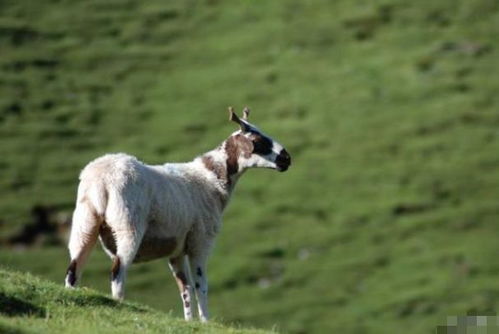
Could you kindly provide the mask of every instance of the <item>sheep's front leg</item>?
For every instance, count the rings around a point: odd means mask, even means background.
[[[198,309],[199,315],[201,322],[208,322],[208,306],[207,302],[208,294],[208,285],[206,273],[206,263],[207,258],[206,254],[200,255],[202,256],[190,255],[189,258],[190,266],[193,279],[195,283],[195,287],[196,295],[198,303]]]
[[[178,257],[170,259],[169,262],[169,266],[176,280],[179,289],[183,304],[184,316],[184,320],[193,320],[193,311],[192,302],[193,304],[192,281],[189,272],[186,256],[183,255]]]

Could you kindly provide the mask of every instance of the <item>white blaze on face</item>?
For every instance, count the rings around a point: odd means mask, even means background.
[[[284,147],[279,143],[275,141],[273,141],[272,152],[275,156],[278,156],[284,149]]]

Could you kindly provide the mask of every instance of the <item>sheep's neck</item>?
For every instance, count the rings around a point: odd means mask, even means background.
[[[212,175],[216,175],[216,183],[222,194],[228,198],[232,192],[239,178],[245,170],[238,165],[238,156],[234,156],[232,152],[227,152],[225,143],[215,149],[206,153],[200,157],[202,163],[205,169]]]
[[[215,174],[217,182],[226,193],[230,193],[232,190],[237,180],[236,173],[227,163],[226,158],[225,160],[217,150],[215,150],[205,154],[201,156],[201,160],[205,169],[211,174]]]

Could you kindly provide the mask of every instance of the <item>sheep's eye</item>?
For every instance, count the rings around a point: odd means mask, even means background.
[[[265,155],[269,154],[272,152],[272,148],[273,144],[271,140],[270,139],[258,134],[259,135],[254,135],[253,144],[253,152],[254,154]]]

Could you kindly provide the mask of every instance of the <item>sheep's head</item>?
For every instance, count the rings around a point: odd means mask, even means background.
[[[271,138],[263,133],[254,125],[248,122],[248,118],[250,111],[247,107],[243,110],[243,117],[239,118],[234,111],[232,107],[229,107],[230,120],[238,124],[240,129],[232,134],[226,142],[226,149],[228,156],[227,162],[229,170],[232,169],[229,173],[236,173],[247,168],[255,167],[268,168],[274,169],[283,172],[287,170],[291,163],[291,157],[281,144]]]

